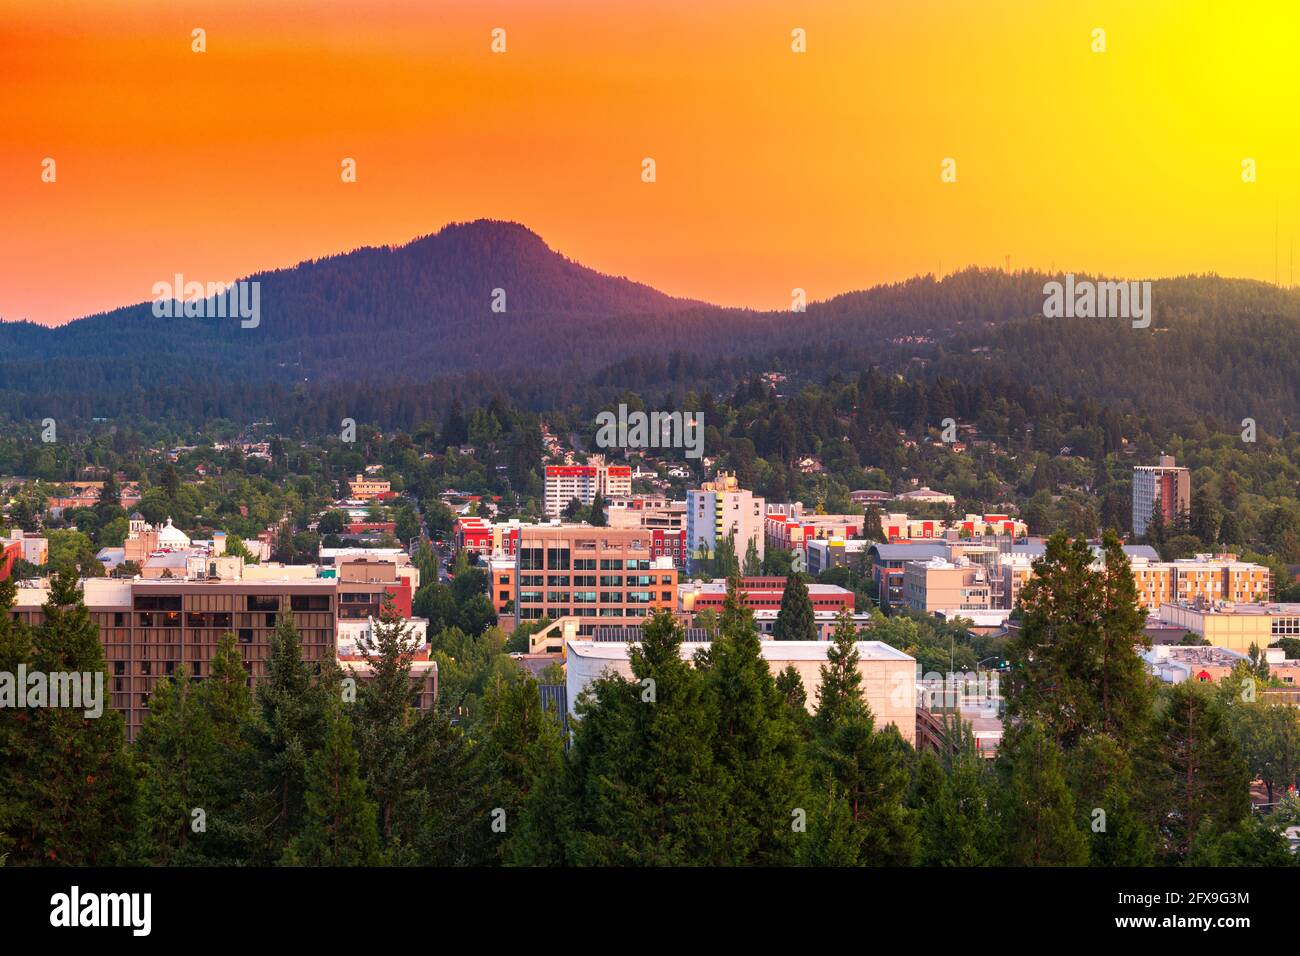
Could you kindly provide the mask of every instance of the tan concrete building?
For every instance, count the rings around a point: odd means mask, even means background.
[[[859,641],[857,645],[863,695],[875,716],[877,728],[893,723],[909,743],[915,742],[916,733],[916,660],[905,653],[879,641]],[[565,640],[568,699],[571,711],[581,692],[589,683],[604,674],[617,674],[628,678],[633,677],[629,657],[630,643],[571,638]],[[816,692],[820,685],[820,669],[826,662],[826,653],[831,644],[824,641],[761,641],[761,653],[774,674],[792,665],[803,680],[809,711],[816,707]],[[707,642],[682,642],[681,658],[689,660],[697,649],[708,646]]]
[[[676,607],[678,574],[670,558],[653,556],[651,531],[639,528],[615,528],[580,525],[524,526],[520,532],[515,581],[515,622],[571,616],[586,619],[579,632],[590,635],[597,624],[636,623],[654,611]]]
[[[941,558],[933,558],[924,562],[910,562],[905,566],[903,578],[903,598],[906,606],[923,613],[987,610],[995,606],[992,601],[992,576],[987,568],[962,557],[952,561]]]
[[[1262,651],[1281,638],[1300,638],[1300,604],[1258,603],[1223,603],[1216,605],[1203,604],[1199,605],[1166,603],[1160,607],[1159,616],[1164,622],[1185,628],[1205,638],[1211,645],[1246,654],[1253,643]]]

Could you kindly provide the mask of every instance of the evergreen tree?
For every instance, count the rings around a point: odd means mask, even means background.
[[[999,810],[1005,864],[1016,866],[1082,866],[1088,862],[1088,842],[1077,823],[1074,800],[1065,782],[1060,749],[1040,722],[1030,719],[1006,731],[997,760],[997,766],[1002,784]]]
[[[907,803],[915,815],[919,837],[918,864],[928,866],[973,866],[988,865],[996,859],[997,847],[989,798],[987,761],[968,749],[957,755],[950,755],[948,767],[932,752],[920,753],[916,760]]]
[[[1148,779],[1153,809],[1162,834],[1165,854],[1174,861],[1186,858],[1200,838],[1221,833],[1237,825],[1249,811],[1249,774],[1244,758],[1228,726],[1222,706],[1207,687],[1191,682],[1183,682],[1170,689],[1162,716],[1157,721],[1153,756],[1157,769]]]
[[[28,672],[42,672],[52,684],[54,674],[69,674],[84,687],[84,674],[102,683],[101,715],[85,716],[92,706],[83,698],[84,708],[36,705],[29,695],[27,708],[12,715],[17,727],[6,717],[6,726],[18,732],[7,735],[8,792],[21,794],[18,804],[10,807],[11,862],[68,865],[113,865],[128,856],[136,804],[136,787],[131,762],[125,743],[125,720],[111,705],[105,661],[97,627],[84,604],[75,571],[64,570],[52,578],[49,598],[44,606],[44,619],[32,636]],[[23,635],[12,630],[6,642],[11,656],[22,652]]]
[[[1039,720],[1058,743],[1068,750],[1080,737],[1094,733],[1109,733],[1126,746],[1133,746],[1149,726],[1153,684],[1135,647],[1150,645],[1141,632],[1145,613],[1137,607],[1135,582],[1117,535],[1107,531],[1103,544],[1104,568],[1094,572],[1092,550],[1084,539],[1069,540],[1061,533],[1049,539],[1044,557],[1035,564],[1035,576],[1021,591],[1022,622],[1019,631],[1008,641],[1007,650],[1012,666],[1007,687],[1007,711],[1014,717]]]
[[[807,716],[807,694],[802,678],[794,665],[790,664],[779,673],[775,679],[777,689],[788,707],[794,712]]]
[[[830,645],[827,650],[827,663],[820,667],[820,683],[817,691],[816,728],[823,736],[850,719],[859,719],[868,715],[868,707],[862,695],[857,644],[858,633],[850,611],[843,609],[838,616]]]
[[[632,681],[614,675],[595,680],[577,704],[578,724],[567,764],[565,790],[569,795],[569,826],[560,838],[559,858],[571,865],[706,865],[726,862],[722,835],[726,825],[726,787],[713,761],[712,734],[716,723],[703,676],[680,656],[682,629],[666,612],[647,619],[640,644],[631,648]]]
[[[743,568],[743,574],[747,577],[754,577],[761,576],[763,564],[762,559],[759,557],[755,538],[750,537],[746,550]]]
[[[15,707],[0,707],[0,864],[11,853],[14,845],[14,834],[22,821],[30,821],[31,811],[25,786],[27,750],[25,737],[28,723],[27,714]],[[18,675],[19,665],[31,667],[32,657],[31,637],[25,624],[12,618],[12,609],[16,600],[17,589],[13,578],[0,580],[0,674]]]
[[[819,635],[812,604],[803,574],[795,573],[787,577],[781,603],[773,630],[773,637],[777,640],[800,640],[811,641],[818,640]]]
[[[286,865],[329,866],[374,866],[382,863],[375,805],[368,797],[359,770],[359,759],[354,742],[352,725],[340,700],[332,699],[326,709],[326,731],[323,744],[310,758],[307,767],[302,830],[286,846],[281,862]]]
[[[590,524],[594,527],[604,527],[607,525],[606,506],[604,495],[599,491],[595,491],[590,509]]]
[[[703,670],[717,724],[713,735],[714,763],[728,784],[726,827],[722,835],[727,845],[725,852],[729,864],[784,865],[796,859],[796,835],[791,826],[791,813],[806,802],[806,774],[801,737],[761,653],[761,644],[751,611],[742,604],[738,580],[733,578],[728,584],[719,639],[712,644],[707,666]]]
[[[133,748],[139,783],[140,827],[136,835],[140,860],[150,865],[191,865],[203,861],[202,845],[209,815],[218,809],[213,800],[221,769],[221,750],[210,711],[203,705],[202,695],[183,663],[173,676],[162,682],[150,697],[149,710]],[[202,830],[195,830],[199,820]]]
[[[1102,541],[1104,566],[1099,573],[1102,602],[1100,610],[1100,632],[1095,652],[1095,668],[1100,696],[1100,730],[1127,747],[1137,746],[1139,738],[1145,735],[1150,725],[1154,683],[1137,649],[1150,649],[1150,640],[1143,631],[1147,611],[1138,606],[1137,587],[1130,562],[1116,533],[1107,530]]]
[[[1135,784],[1131,763],[1123,747],[1113,738],[1103,734],[1085,737],[1066,758],[1066,777],[1075,801],[1077,825],[1088,836],[1090,864],[1097,866],[1145,866],[1152,862],[1155,849],[1153,835],[1134,798]]]
[[[412,677],[412,665],[417,644],[411,628],[396,612],[391,601],[386,601],[372,634],[362,637],[357,648],[368,676],[359,680],[353,669],[345,666],[344,674],[357,682],[354,728],[360,753],[360,773],[376,805],[381,843],[386,850],[396,850],[394,843],[411,843],[426,810],[421,775],[429,770],[428,753],[419,748],[423,738],[418,729],[419,716],[412,704],[420,683]],[[403,862],[398,856],[392,862]]]
[[[301,658],[301,643],[291,613],[282,610],[270,640],[270,655],[267,676],[256,685],[254,719],[250,728],[253,768],[241,811],[248,826],[262,835],[255,846],[249,848],[251,860],[265,866],[281,858],[290,841],[301,829],[306,816],[307,768],[311,755],[322,748],[330,722],[331,697],[341,697],[336,674],[324,674],[316,681],[314,667]]]
[[[866,865],[909,865],[918,851],[918,839],[911,812],[904,805],[913,753],[892,725],[877,733],[874,718],[861,693],[855,632],[851,616],[841,613],[828,655],[828,663],[821,668],[821,684],[817,690],[818,706],[813,720],[816,734],[817,777],[824,792],[842,793],[854,831],[853,844],[860,852],[859,863]]]
[[[510,680],[496,674],[485,696],[478,732],[480,740],[477,756],[488,782],[488,801],[495,811],[500,809],[507,834],[520,822],[530,793],[558,771],[563,755],[562,730],[558,715],[543,708],[538,683],[529,673],[517,672]],[[508,857],[507,842],[498,840],[494,849],[501,858]]]

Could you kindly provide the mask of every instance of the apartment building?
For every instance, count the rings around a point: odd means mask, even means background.
[[[1240,603],[1228,602],[1217,604],[1168,603],[1161,606],[1159,616],[1162,622],[1184,628],[1203,637],[1213,646],[1247,654],[1252,643],[1262,651],[1281,638],[1300,638],[1300,603]]]
[[[714,555],[719,543],[733,536],[736,553],[742,561],[752,541],[761,559],[765,552],[765,500],[740,487],[734,475],[721,473],[712,481],[704,482],[699,489],[688,490],[686,515],[687,521],[686,536],[689,553],[688,565],[693,568],[698,560]]]
[[[1180,513],[1190,510],[1190,472],[1188,468],[1175,466],[1175,457],[1161,455],[1158,466],[1138,466],[1134,468],[1132,491],[1132,526],[1134,536],[1144,536],[1157,504],[1165,524],[1172,523]]]
[[[652,537],[645,529],[596,527],[584,525],[543,525],[522,527],[515,576],[515,622],[571,616],[585,619],[579,633],[590,634],[597,625],[636,622],[656,610],[676,608],[678,573],[670,558],[653,555]]]
[[[632,491],[632,471],[630,466],[608,465],[601,456],[593,456],[587,465],[547,465],[544,471],[544,508],[547,515],[556,518],[560,517],[564,509],[575,499],[585,506],[590,506],[598,491],[603,499],[630,496]]]

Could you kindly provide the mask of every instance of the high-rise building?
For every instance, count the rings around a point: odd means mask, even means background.
[[[565,508],[576,498],[583,506],[591,506],[597,491],[603,498],[631,496],[632,488],[632,471],[630,466],[609,465],[599,456],[594,456],[587,465],[547,465],[544,472],[544,505],[546,513],[552,517],[559,517]]]
[[[1190,510],[1190,470],[1184,467],[1176,467],[1174,457],[1162,455],[1158,466],[1136,466],[1134,470],[1132,494],[1132,517],[1133,535],[1144,536],[1154,511],[1158,503],[1164,523],[1169,524],[1175,521],[1179,514]]]
[[[754,544],[760,559],[765,554],[765,500],[740,487],[733,474],[720,473],[713,481],[704,482],[699,489],[692,489],[687,491],[687,545],[690,551],[690,565],[716,554],[719,543],[734,535],[735,552],[742,563],[750,543]]]

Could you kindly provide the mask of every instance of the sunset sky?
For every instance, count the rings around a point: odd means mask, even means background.
[[[603,272],[629,276],[671,293],[732,305],[788,307],[794,286],[816,299],[921,273],[1004,265],[1146,277],[1208,271],[1288,283],[1300,204],[1300,5],[1293,0],[1063,2],[1048,0],[833,2],[748,0],[317,2],[0,0],[0,317],[54,323],[149,298],[152,284],[178,272],[206,283],[371,244],[401,244],[453,221],[485,217],[521,221],[562,253]],[[342,158],[357,159],[358,183],[341,182]],[[191,52],[193,28],[207,30],[207,53]],[[956,160],[957,183],[941,183],[941,161]],[[657,182],[641,182],[642,158],[656,160]],[[494,27],[506,30],[507,53],[490,51]],[[806,30],[807,53],[791,52],[793,29]],[[1242,159],[1256,160],[1257,182],[1242,182]],[[44,158],[56,160],[57,182],[41,182]],[[1093,53],[1093,28],[1105,29],[1106,52]]]

